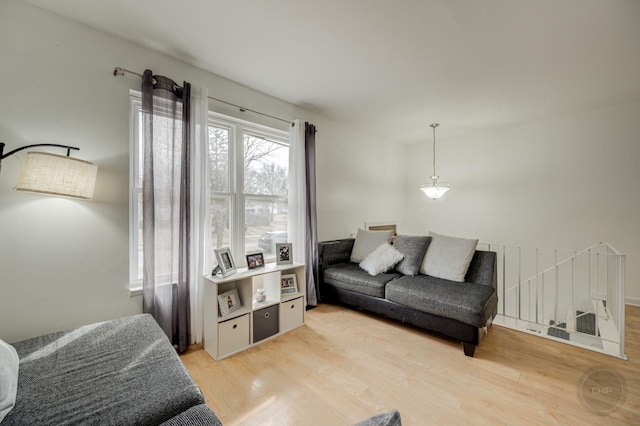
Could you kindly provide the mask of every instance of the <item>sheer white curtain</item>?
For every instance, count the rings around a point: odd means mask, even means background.
[[[290,130],[289,169],[289,205],[288,226],[289,238],[293,246],[293,261],[305,263],[306,267],[306,275],[307,305],[316,306],[318,302],[317,288],[314,271],[317,267],[317,255],[315,235],[316,230],[315,197],[315,169],[313,165],[315,161],[315,126],[300,121],[296,118]],[[312,145],[308,145],[310,134],[313,138]]]
[[[305,144],[304,133],[305,129],[304,124],[297,118],[290,129],[289,140],[290,144],[289,153],[289,194],[288,217],[288,227],[289,239],[292,243],[293,255],[294,262],[305,262],[306,256],[306,199],[305,166]]]
[[[204,280],[203,276],[211,266],[207,260],[211,258],[210,227],[210,219],[208,198],[209,194],[208,145],[208,89],[192,85],[191,95],[192,109],[192,164],[191,175],[192,193],[191,226],[192,243],[190,265],[191,344],[202,342],[203,334],[203,290]]]

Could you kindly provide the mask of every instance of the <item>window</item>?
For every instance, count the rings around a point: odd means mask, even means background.
[[[231,247],[236,264],[241,265],[245,262],[244,254],[262,250],[266,261],[273,261],[275,257],[275,243],[287,242],[289,142],[287,132],[274,129],[210,112],[208,127],[207,168],[209,179],[209,203],[211,248]],[[132,288],[141,287],[143,266],[142,213],[142,125],[141,96],[139,92],[130,91],[130,180],[131,184],[130,205],[130,282]]]
[[[213,249],[230,245],[238,265],[244,263],[244,253],[263,251],[266,261],[275,260],[275,243],[288,241],[287,226],[288,202],[288,178],[289,156],[288,133],[213,113],[210,113],[209,130],[209,152],[211,232]]]

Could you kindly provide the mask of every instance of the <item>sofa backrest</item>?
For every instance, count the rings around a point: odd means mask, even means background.
[[[476,250],[465,276],[465,281],[491,286],[497,289],[497,253],[495,252]],[[348,263],[354,243],[355,239],[351,238],[322,242],[319,243],[319,254],[321,261],[320,267],[321,271],[332,265],[342,263]],[[322,272],[320,278],[322,280]]]
[[[491,286],[497,289],[497,252],[483,251],[476,250],[465,276],[465,281]]]

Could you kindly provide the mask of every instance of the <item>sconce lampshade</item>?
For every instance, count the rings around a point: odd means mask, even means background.
[[[64,196],[82,199],[92,199],[98,167],[89,162],[66,156],[37,152],[28,152],[26,163],[23,168],[16,190]]]

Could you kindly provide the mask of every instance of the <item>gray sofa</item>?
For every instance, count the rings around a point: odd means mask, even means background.
[[[497,279],[497,257],[495,252],[475,250],[463,282],[456,282],[419,273],[414,276],[409,276],[395,270],[372,276],[350,260],[355,239],[349,238],[319,243],[320,271],[319,275],[321,300],[325,302],[337,302],[417,326],[421,328],[439,333],[462,342],[465,355],[472,357],[488,325],[496,315],[498,298],[496,293]],[[416,254],[405,251],[403,255],[410,257]],[[419,257],[424,255],[424,251],[416,255]]]
[[[221,425],[216,416],[204,403],[203,395],[193,381],[164,333],[151,316],[145,314],[85,326],[67,331],[53,333],[12,344],[19,357],[18,381],[15,405],[2,422],[2,426],[21,425],[161,425],[168,426],[191,425]]]

